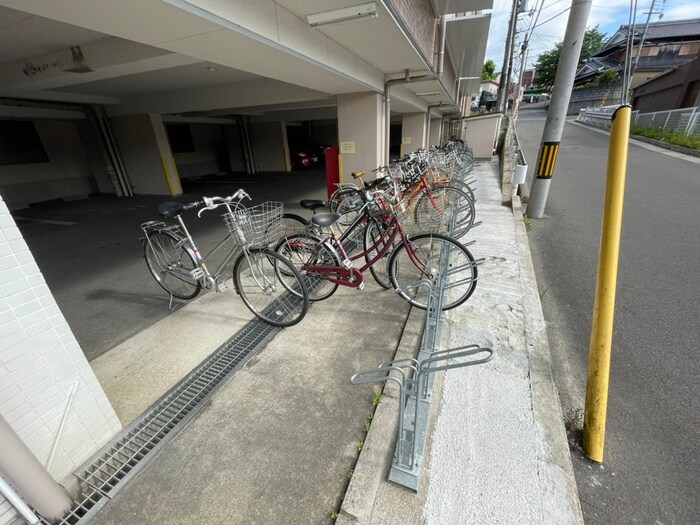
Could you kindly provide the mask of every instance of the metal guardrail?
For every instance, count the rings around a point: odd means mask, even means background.
[[[516,120],[511,120],[508,131],[506,135],[506,141],[504,145],[506,149],[508,157],[508,162],[504,163],[503,172],[509,171],[511,174],[511,197],[516,196],[518,189],[518,185],[525,183],[528,167],[527,161],[518,139]]]
[[[632,124],[652,129],[677,132],[687,136],[695,136],[700,135],[700,106],[673,110],[648,113],[640,113],[636,110],[632,114]],[[618,106],[609,106],[600,108],[587,108],[581,111],[576,120],[580,122],[589,123],[606,127],[610,127],[610,120],[612,114]]]

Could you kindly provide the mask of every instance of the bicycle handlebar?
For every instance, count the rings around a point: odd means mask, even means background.
[[[204,211],[213,210],[222,205],[229,204],[235,200],[240,201],[244,198],[252,199],[248,193],[241,188],[231,195],[226,197],[221,197],[217,196],[211,197],[203,197],[203,201],[193,203],[186,208],[197,207],[203,204],[205,207],[200,210],[197,214],[199,218]]]

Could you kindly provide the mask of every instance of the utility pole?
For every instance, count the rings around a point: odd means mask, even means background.
[[[497,104],[497,111],[507,113],[507,94],[509,86],[510,66],[512,58],[512,50],[517,20],[519,0],[513,0],[513,5],[506,40],[506,44],[501,74],[498,91]]]
[[[527,207],[527,216],[531,218],[542,218],[559,148],[571,93],[591,7],[592,0],[573,0],[568,21],[546,121],[543,133],[535,171],[536,176],[533,182]]]
[[[514,96],[513,119],[517,119],[519,104],[522,97],[522,86],[525,68],[527,59],[528,51],[528,37],[526,36],[521,47],[521,51],[522,55],[521,59],[520,70]]]

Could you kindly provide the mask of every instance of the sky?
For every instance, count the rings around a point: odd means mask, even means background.
[[[532,67],[540,53],[552,49],[555,43],[563,40],[568,18],[571,0],[544,0],[544,5],[537,21],[537,26],[532,33],[526,66]],[[622,25],[629,23],[630,0],[593,0],[587,26],[591,28],[597,25],[600,32],[610,37]],[[507,29],[512,7],[512,0],[494,0],[490,30],[485,59],[492,59],[496,64],[496,72],[501,72],[504,55]],[[657,0],[654,5],[654,13],[663,12],[663,21],[700,18],[700,0]],[[518,20],[517,50],[520,45],[524,34],[536,15],[520,14]],[[636,23],[644,25],[653,0],[637,0],[637,10]],[[539,6],[542,0],[528,0],[529,10]],[[653,14],[651,18],[652,22],[659,20],[659,14]]]

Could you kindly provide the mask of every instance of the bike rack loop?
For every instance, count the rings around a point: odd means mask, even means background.
[[[431,288],[426,326],[417,359],[407,358],[382,363],[375,369],[358,372],[351,377],[351,384],[373,384],[391,381],[399,385],[399,415],[397,443],[389,476],[389,480],[416,491],[419,485],[427,433],[431,399],[435,373],[441,371],[486,363],[494,357],[493,349],[472,345],[444,350],[437,350],[437,343],[440,336],[440,320],[431,319],[431,309],[439,314],[440,308],[430,308],[435,305],[432,300],[436,295]]]

